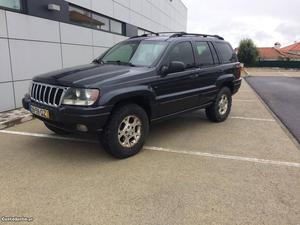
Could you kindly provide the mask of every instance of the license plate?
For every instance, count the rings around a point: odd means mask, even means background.
[[[49,119],[50,118],[49,111],[50,110],[40,108],[35,106],[30,105],[32,106],[30,106],[30,111],[34,114],[41,117]]]

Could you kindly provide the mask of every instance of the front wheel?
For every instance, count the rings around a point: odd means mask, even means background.
[[[117,108],[113,111],[112,115],[101,136],[101,141],[105,150],[110,154],[118,158],[126,158],[136,154],[140,151],[144,144],[147,135],[149,130],[149,122],[147,114],[144,109],[139,106],[135,104],[128,104]]]
[[[223,87],[218,94],[214,103],[207,108],[206,109],[206,114],[209,120],[213,122],[221,122],[225,121],[228,117],[230,113],[231,109],[232,101],[232,94],[229,88],[227,87]]]

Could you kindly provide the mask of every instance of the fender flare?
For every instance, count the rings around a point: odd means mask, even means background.
[[[102,97],[101,95],[99,103],[102,105],[114,105],[120,101],[136,97],[144,97],[150,102],[154,102],[155,100],[155,95],[154,91],[147,86],[141,85],[142,86],[125,87],[120,89],[116,89],[112,91],[105,93]]]
[[[225,74],[227,75],[223,75],[219,77],[216,81],[216,86],[218,89],[222,87],[224,85],[222,84],[228,83],[233,84],[234,79],[235,81],[235,76],[232,74]]]

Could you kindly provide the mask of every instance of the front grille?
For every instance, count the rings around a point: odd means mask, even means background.
[[[30,93],[31,99],[39,103],[40,103],[51,106],[56,107],[60,106],[62,102],[64,95],[67,89],[66,87],[50,85],[41,83],[33,82],[32,85]]]

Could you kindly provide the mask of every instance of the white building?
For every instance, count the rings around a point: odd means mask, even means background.
[[[76,65],[89,63],[112,45],[129,37],[148,32],[173,31],[186,31],[187,9],[180,0],[61,0],[0,0],[0,112],[21,107],[21,100],[28,89],[29,83],[32,77],[46,72]]]

